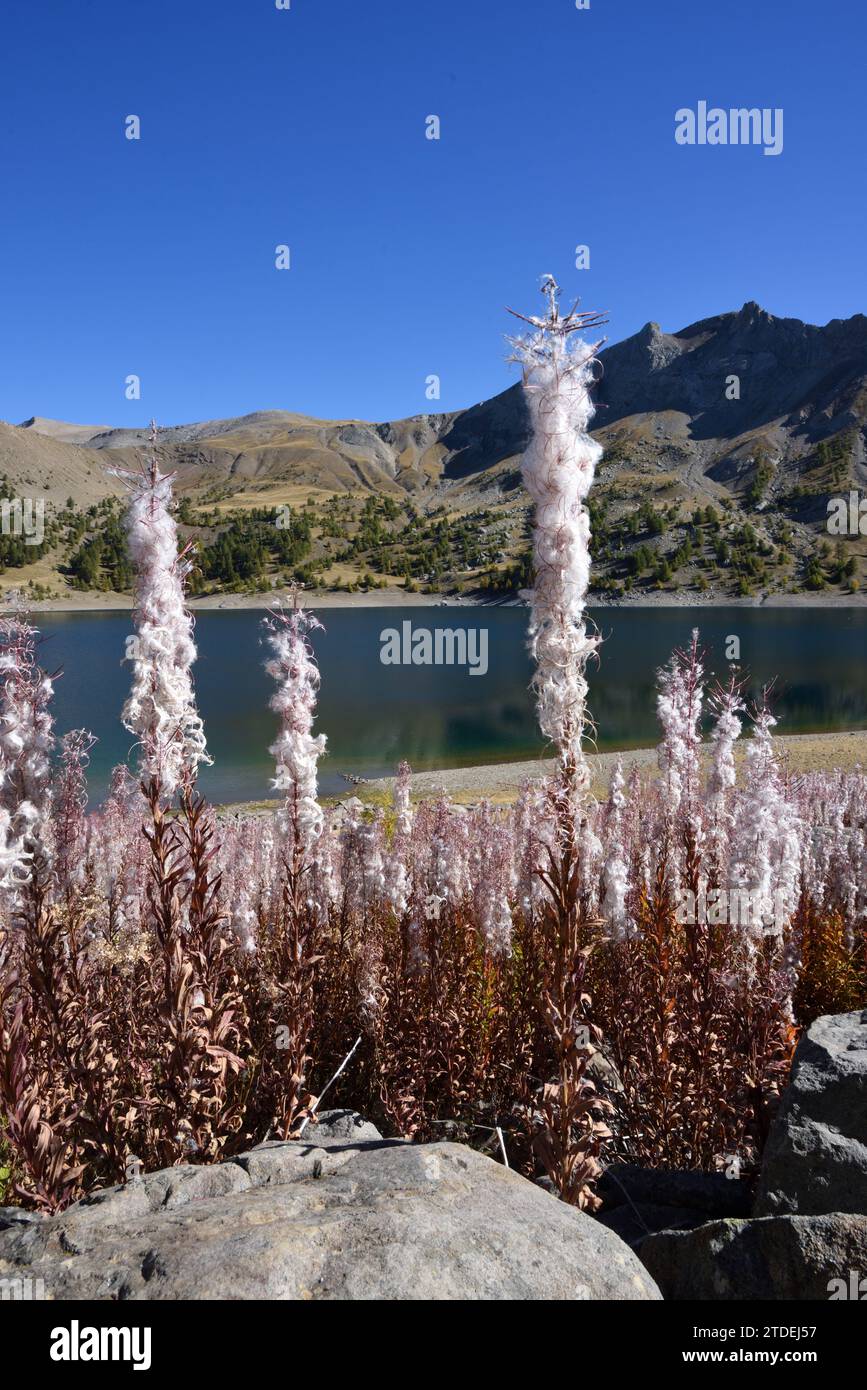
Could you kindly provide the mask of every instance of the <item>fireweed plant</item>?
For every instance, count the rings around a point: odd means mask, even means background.
[[[549,968],[540,998],[556,1068],[525,1108],[534,1148],[552,1182],[564,1200],[583,1206],[593,1203],[591,1184],[601,1171],[598,1159],[602,1143],[612,1135],[603,1118],[611,1103],[599,1096],[587,1072],[599,1034],[587,1014],[591,1000],[584,987],[597,917],[585,890],[588,869],[599,843],[590,822],[588,790],[590,776],[583,745],[586,720],[587,662],[596,652],[599,639],[587,632],[585,606],[590,574],[590,522],[586,501],[602,449],[586,432],[594,412],[590,394],[598,343],[589,347],[576,333],[605,321],[594,313],[559,313],[557,283],[548,275],[541,286],[549,304],[546,318],[516,316],[533,325],[533,334],[513,340],[531,425],[531,440],[522,461],[522,478],[534,505],[533,548],[534,587],[530,597],[529,646],[537,667],[533,681],[540,729],[557,750],[557,773],[543,787],[533,855],[541,891],[536,908]]]
[[[555,775],[525,787],[514,806],[459,808],[444,798],[412,803],[408,766],[401,764],[390,807],[320,806],[316,774],[325,739],[314,731],[319,676],[310,642],[318,625],[296,602],[267,616],[262,634],[274,690],[277,815],[216,815],[196,789],[196,770],[209,757],[193,691],[194,633],[183,590],[191,559],[177,544],[169,477],[160,472],[157,451],[129,484],[128,535],[138,577],[126,723],[137,739],[138,776],[118,767],[103,806],[88,813],[85,769],[92,740],[82,729],[56,739],[51,713],[52,681],[40,667],[37,630],[20,611],[0,625],[0,1166],[5,1171],[3,1198],[49,1214],[92,1190],[168,1164],[216,1162],[267,1138],[315,1137],[315,1102],[349,1053],[328,1102],[360,1109],[391,1132],[422,1141],[452,1136],[505,1152],[511,1165],[589,1209],[600,1165],[616,1157],[655,1166],[754,1171],[799,1030],[820,1012],[855,1008],[867,1002],[867,778],[861,771],[791,777],[776,749],[769,702],[748,709],[737,679],[717,687],[707,680],[697,637],[659,673],[659,774],[648,780],[617,764],[606,800],[591,797],[585,751],[587,664],[598,642],[585,621],[590,535],[585,502],[600,451],[587,434],[595,350],[579,338],[595,316],[560,312],[550,279],[547,312],[516,345],[534,433],[522,467],[536,510],[530,624],[539,723],[556,751]]]

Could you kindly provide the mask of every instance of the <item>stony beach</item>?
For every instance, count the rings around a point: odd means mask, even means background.
[[[430,799],[444,793],[456,804],[473,805],[485,799],[498,804],[511,804],[527,782],[538,780],[552,772],[555,765],[553,759],[540,759],[416,772],[411,777],[412,797],[416,800]],[[775,741],[791,774],[795,776],[832,769],[848,772],[867,766],[867,730],[780,736]],[[627,772],[633,764],[638,767],[643,780],[650,780],[658,770],[656,747],[590,754],[591,792],[598,797],[606,796],[612,772],[619,758]],[[390,796],[395,778],[365,780],[357,786],[348,785],[344,796],[326,799],[333,803],[356,797],[364,803],[380,804]],[[278,805],[276,801],[236,804],[222,808],[223,813],[269,814]],[[740,766],[748,740],[744,738],[736,749],[736,763]]]

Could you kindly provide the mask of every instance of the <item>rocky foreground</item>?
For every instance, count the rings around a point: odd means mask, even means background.
[[[0,1279],[42,1278],[46,1297],[57,1299],[563,1300],[660,1299],[659,1291],[636,1255],[611,1231],[476,1151],[454,1143],[419,1145],[382,1139],[376,1128],[347,1111],[326,1113],[309,1140],[265,1143],[233,1161],[210,1167],[177,1167],[148,1175],[128,1185],[92,1195],[58,1217],[44,1220],[0,1209]]]
[[[268,1142],[219,1166],[176,1166],[91,1195],[57,1217],[44,1219],[14,1208],[0,1208],[0,1288],[27,1280],[49,1300],[243,1299],[412,1300],[867,1299],[867,1015],[866,1011],[817,1019],[805,1035],[769,1140],[756,1198],[740,1178],[611,1165],[599,1186],[604,1205],[597,1220],[568,1206],[497,1162],[457,1143],[419,1145],[383,1138],[375,1127],[350,1111],[327,1111],[300,1141]]]
[[[766,1147],[756,1200],[750,1217],[740,1212],[678,1230],[669,1218],[664,1229],[640,1236],[633,1243],[667,1299],[867,1299],[867,1011],[818,1018],[802,1038],[796,1053],[791,1082],[785,1092]],[[733,1200],[741,1201],[743,1193],[733,1189]]]

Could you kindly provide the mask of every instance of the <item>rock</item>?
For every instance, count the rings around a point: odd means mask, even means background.
[[[861,1281],[867,1293],[867,1010],[818,1018],[802,1037],[795,1055],[791,1079],[773,1121],[763,1158],[754,1220],[724,1219],[690,1230],[665,1230],[647,1236],[635,1246],[667,1299],[828,1299],[832,1297],[860,1297]],[[659,1197],[659,1190],[628,1174],[623,1184],[637,1203],[651,1190]],[[632,1228],[626,1220],[612,1224],[627,1237]],[[721,1178],[720,1200],[724,1199],[729,1182]]]
[[[320,1112],[308,1125],[303,1136],[305,1141],[314,1142],[321,1146],[330,1146],[338,1144],[353,1144],[382,1140],[383,1137],[377,1127],[356,1112],[348,1109],[335,1109]]]
[[[514,1172],[471,1149],[451,1143],[420,1145],[378,1138],[346,1141],[349,1134],[377,1132],[349,1112],[324,1114],[316,1141],[269,1142],[238,1158],[212,1167],[181,1167],[147,1175],[127,1185],[95,1194],[56,1217],[13,1225],[0,1233],[0,1278],[42,1278],[47,1297],[61,1300],[294,1299],[355,1300],[656,1300],[660,1293],[635,1254],[614,1234],[591,1217],[558,1201]]]
[[[791,1082],[784,1092],[765,1147],[756,1205],[756,1215],[795,1213],[807,1215],[840,1212],[867,1214],[867,1010],[844,1014],[823,1016],[816,1020],[800,1040],[794,1059]]]
[[[309,1122],[300,1141],[267,1141],[232,1161],[249,1177],[251,1186],[296,1182],[312,1177],[317,1179],[338,1169],[360,1148],[402,1145],[407,1141],[400,1139],[384,1139],[376,1127],[352,1110],[323,1111],[318,1117],[318,1123]]]
[[[0,1206],[0,1232],[13,1226],[18,1226],[40,1220],[35,1213],[27,1212],[17,1207],[8,1207]]]
[[[781,1216],[747,1220],[727,1219],[707,1224],[691,1231],[665,1231],[647,1237],[640,1246],[640,1256],[667,1300],[828,1300],[835,1292],[841,1297],[839,1281],[849,1289],[867,1272],[867,1217],[848,1214],[831,1214],[818,1216]]]
[[[705,1223],[707,1218],[703,1213],[693,1209],[645,1203],[637,1204],[626,1203],[609,1210],[602,1210],[595,1213],[595,1218],[608,1229],[614,1232],[632,1248],[638,1250],[644,1240],[650,1235],[663,1230],[692,1229]]]
[[[111,1229],[119,1222],[156,1213],[173,1211],[196,1202],[222,1198],[247,1190],[251,1185],[250,1179],[239,1165],[224,1163],[212,1165],[179,1166],[135,1177],[125,1185],[94,1191],[69,1209],[62,1218],[69,1230],[106,1228]]]
[[[595,1218],[637,1250],[648,1236],[662,1230],[690,1230],[720,1216],[749,1216],[751,1200],[748,1184],[742,1180],[696,1171],[649,1169],[629,1164],[610,1164],[596,1186],[603,1205]]]
[[[720,1173],[645,1168],[629,1164],[612,1164],[606,1169],[597,1186],[597,1193],[602,1199],[605,1212],[628,1203],[690,1210],[702,1214],[705,1220],[729,1216],[749,1216],[751,1208],[750,1186],[742,1179],[729,1178]]]

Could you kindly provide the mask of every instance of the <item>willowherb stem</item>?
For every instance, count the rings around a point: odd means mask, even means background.
[[[325,749],[325,736],[312,734],[319,681],[319,673],[309,640],[309,633],[323,626],[312,614],[297,606],[287,612],[277,607],[263,622],[272,655],[265,667],[278,686],[269,704],[280,717],[280,728],[277,739],[270,749],[276,761],[275,790],[284,794],[281,822],[290,855],[307,855],[322,829],[322,812],[317,800],[317,764]]]
[[[23,614],[16,612],[0,621],[0,884],[19,891],[25,884],[46,888],[50,859],[51,758],[55,743],[50,705],[53,693],[53,680],[37,665],[37,631]]]
[[[590,395],[599,343],[589,345],[573,335],[602,321],[598,315],[572,312],[561,317],[557,301],[558,287],[551,276],[545,276],[542,289],[549,302],[548,317],[527,319],[537,331],[512,341],[516,361],[522,366],[524,392],[532,429],[531,440],[522,459],[522,478],[535,507],[533,530],[534,585],[530,597],[530,649],[537,665],[533,683],[537,698],[537,715],[542,733],[554,742],[558,753],[563,796],[573,811],[588,786],[588,772],[582,744],[586,721],[586,664],[598,646],[598,639],[587,632],[585,605],[590,573],[590,519],[585,503],[603,449],[586,432],[595,411]]]
[[[522,460],[522,477],[535,506],[533,530],[534,587],[530,596],[530,649],[537,665],[533,682],[541,731],[556,745],[559,767],[554,799],[555,835],[547,847],[548,866],[539,873],[548,895],[540,913],[551,972],[543,987],[542,1010],[553,1044],[556,1076],[528,1110],[535,1149],[564,1200],[580,1205],[592,1204],[591,1184],[599,1172],[598,1153],[607,1130],[601,1118],[603,1103],[585,1074],[592,1054],[586,1017],[589,1001],[582,986],[586,968],[587,894],[589,876],[582,861],[582,843],[589,844],[586,810],[589,776],[583,741],[587,717],[587,664],[599,641],[588,633],[585,612],[590,573],[590,519],[585,503],[602,450],[587,432],[594,410],[590,395],[598,343],[591,346],[572,336],[601,321],[596,314],[560,314],[556,281],[546,275],[541,289],[548,299],[547,317],[528,319],[536,332],[512,342],[520,365],[533,435]],[[588,1044],[582,1044],[582,1029],[588,1033]]]
[[[123,711],[123,725],[140,739],[142,780],[156,779],[161,796],[171,799],[184,781],[194,782],[199,764],[210,762],[202,722],[196,707],[191,670],[197,653],[193,637],[193,619],[185,603],[184,585],[190,570],[189,546],[178,552],[177,528],[172,513],[172,475],[160,473],[156,452],[156,425],[152,427],[152,452],[148,463],[137,472],[113,470],[126,484],[131,495],[126,520],[130,556],[136,571],[134,618],[136,629],[131,648],[132,687]]]

